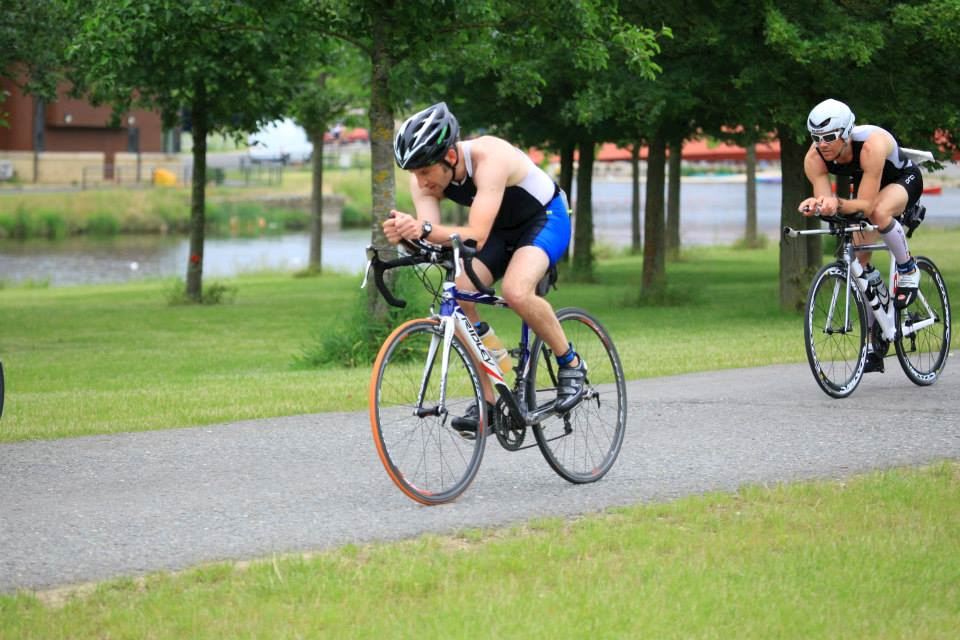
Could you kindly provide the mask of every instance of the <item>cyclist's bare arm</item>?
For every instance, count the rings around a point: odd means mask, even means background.
[[[815,144],[810,146],[804,160],[804,171],[813,188],[813,197],[803,200],[797,209],[806,216],[821,214],[833,214],[831,185],[826,165],[818,153]]]
[[[429,220],[434,227],[427,240],[436,243],[448,243],[451,234],[457,234],[464,239],[474,239],[481,248],[488,236],[498,213],[506,186],[520,182],[525,177],[527,168],[519,151],[513,146],[498,138],[487,136],[472,140],[473,181],[477,188],[477,193],[471,206],[466,226],[439,224],[439,195],[421,188],[415,176],[411,176],[411,190],[416,211],[416,219],[408,218],[401,212],[394,212],[395,225],[401,237],[409,238],[419,237],[422,221]]]
[[[863,170],[863,174],[856,198],[843,203],[842,214],[848,214],[859,211],[870,211],[879,193],[881,176],[885,159],[892,149],[893,140],[883,132],[877,131],[865,141],[860,153],[860,165]],[[811,145],[806,155],[804,163],[805,172],[814,189],[814,197],[806,199],[797,208],[806,215],[822,214],[831,215],[836,214],[840,203],[838,197],[831,194],[831,189],[826,165],[816,150],[816,145]]]

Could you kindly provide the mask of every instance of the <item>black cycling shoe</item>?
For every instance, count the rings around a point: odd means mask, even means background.
[[[876,372],[885,373],[883,357],[873,351],[867,353],[864,369],[864,373]]]
[[[477,403],[472,403],[466,410],[463,416],[456,416],[451,421],[451,427],[466,439],[475,439],[479,420],[479,412]],[[488,418],[493,415],[494,407],[487,402],[487,412]]]
[[[557,397],[555,407],[558,412],[565,413],[574,408],[582,398],[584,393],[587,371],[587,367],[583,358],[579,356],[579,364],[574,367],[560,366],[558,373],[558,380]]]

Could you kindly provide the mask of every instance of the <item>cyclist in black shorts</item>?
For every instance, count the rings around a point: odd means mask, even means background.
[[[922,175],[919,168],[903,154],[895,137],[885,129],[871,125],[854,126],[855,115],[845,103],[832,99],[828,99],[815,106],[808,116],[807,127],[814,140],[804,160],[805,172],[813,187],[814,196],[800,203],[799,210],[806,215],[821,213],[825,215],[848,214],[863,211],[872,224],[879,228],[880,237],[890,250],[897,263],[897,273],[894,302],[898,308],[905,308],[915,299],[920,273],[908,249],[905,233],[896,217],[917,203],[923,191]],[[849,176],[853,179],[856,197],[850,201],[832,195],[828,174]],[[868,370],[882,370],[882,360],[868,358]],[[857,256],[865,270],[869,270],[869,252]],[[869,243],[875,238],[864,238]]]
[[[582,397],[587,366],[569,343],[550,303],[536,295],[536,285],[560,258],[570,242],[571,230],[566,197],[560,188],[527,155],[503,139],[488,135],[460,142],[458,121],[442,101],[410,117],[401,125],[394,142],[396,164],[411,173],[410,184],[416,216],[394,210],[382,226],[391,244],[402,240],[424,239],[437,244],[449,244],[449,237],[456,232],[463,239],[474,239],[480,248],[474,263],[476,273],[487,286],[502,278],[502,294],[512,308],[554,350],[559,366],[558,411],[570,411]],[[444,197],[470,208],[466,226],[441,225],[439,203]],[[473,407],[452,426],[476,430],[478,411]],[[461,301],[467,317],[476,324],[480,320],[474,305]],[[463,290],[475,289],[464,275],[456,285]]]

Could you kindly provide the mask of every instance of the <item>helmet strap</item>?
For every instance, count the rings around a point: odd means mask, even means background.
[[[456,165],[459,164],[459,152],[455,142],[454,145],[451,147],[454,151],[456,155],[456,159],[452,165],[447,161],[445,153],[441,161],[445,165],[450,169],[453,175],[453,179],[456,180]]]

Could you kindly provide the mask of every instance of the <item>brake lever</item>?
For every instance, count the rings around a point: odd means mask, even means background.
[[[376,248],[372,245],[367,245],[366,251],[368,258],[364,272],[364,277],[360,286],[361,289],[365,289],[369,278],[370,270],[377,255]]]
[[[453,256],[455,271],[455,277],[459,278],[462,274],[462,270],[460,258],[460,251],[461,241],[458,234],[451,234],[450,239],[454,254]]]

